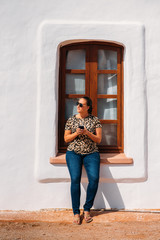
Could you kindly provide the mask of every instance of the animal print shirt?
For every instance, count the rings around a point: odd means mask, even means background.
[[[94,134],[95,134],[96,128],[102,128],[102,126],[98,118],[94,116],[90,115],[83,119],[76,118],[76,114],[68,119],[65,126],[65,130],[71,130],[71,133],[74,133],[79,126],[82,125],[90,132]],[[85,135],[81,134],[83,135],[78,135],[74,140],[70,142],[68,147],[67,150],[76,152],[78,154],[87,154],[95,152],[98,152],[98,148],[95,142],[90,139],[87,135]]]

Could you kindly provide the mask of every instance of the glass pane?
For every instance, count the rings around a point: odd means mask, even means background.
[[[117,94],[117,74],[98,74],[98,94]]]
[[[102,140],[100,144],[101,145],[117,145],[117,124],[102,124]]]
[[[66,121],[69,117],[71,117],[77,113],[77,107],[76,102],[79,100],[77,99],[66,99],[65,106],[65,117]]]
[[[66,74],[66,94],[85,94],[85,74]]]
[[[104,50],[100,49],[102,50],[98,50],[98,69],[101,70],[116,70],[117,68],[117,53],[116,51],[108,50]]]
[[[98,118],[101,119],[113,120],[117,120],[117,99],[113,99],[109,98],[111,99],[98,99],[98,107],[97,105],[98,111],[97,111],[98,113]]]
[[[69,50],[68,52],[67,50],[66,61],[66,69],[85,69],[85,50]]]

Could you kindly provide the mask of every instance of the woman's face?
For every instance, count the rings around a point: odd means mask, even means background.
[[[89,107],[88,105],[87,107],[87,101],[85,99],[81,98],[82,99],[79,99],[78,103],[81,103],[78,105],[77,106],[77,112],[80,113],[86,113],[87,115]],[[84,105],[82,106],[80,106],[80,104]]]

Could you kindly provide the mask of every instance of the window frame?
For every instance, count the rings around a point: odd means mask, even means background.
[[[63,45],[65,46],[60,47],[60,53],[59,76],[59,114],[58,119],[59,117],[58,126],[58,152],[62,153],[66,152],[67,145],[64,142],[64,128],[66,120],[65,119],[65,98],[69,99],[80,98],[84,96],[88,96],[92,99],[93,103],[93,115],[97,116],[97,99],[117,98],[117,120],[104,120],[100,119],[102,124],[109,123],[117,123],[117,146],[105,145],[98,145],[100,153],[122,153],[124,150],[124,134],[123,119],[124,109],[123,94],[124,96],[123,89],[123,58],[124,48],[120,45],[112,42],[94,41],[89,41],[87,42],[79,42]],[[98,73],[107,73],[105,74],[117,73],[117,95],[97,94],[97,77]],[[65,77],[66,73],[81,73],[85,74],[85,94],[65,94],[65,81],[66,83]],[[98,49],[104,49],[117,51],[117,70],[98,70],[97,65],[97,56],[96,56]],[[71,50],[76,50],[79,49],[86,49],[86,66],[85,70],[71,69],[66,69],[66,51]],[[92,83],[89,81],[92,76]]]

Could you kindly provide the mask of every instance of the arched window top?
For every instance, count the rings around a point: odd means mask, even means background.
[[[79,45],[86,44],[91,44],[102,45],[106,45],[116,47],[125,48],[124,44],[114,41],[109,41],[99,40],[83,39],[75,39],[73,40],[68,40],[64,41],[59,44],[59,47]]]

